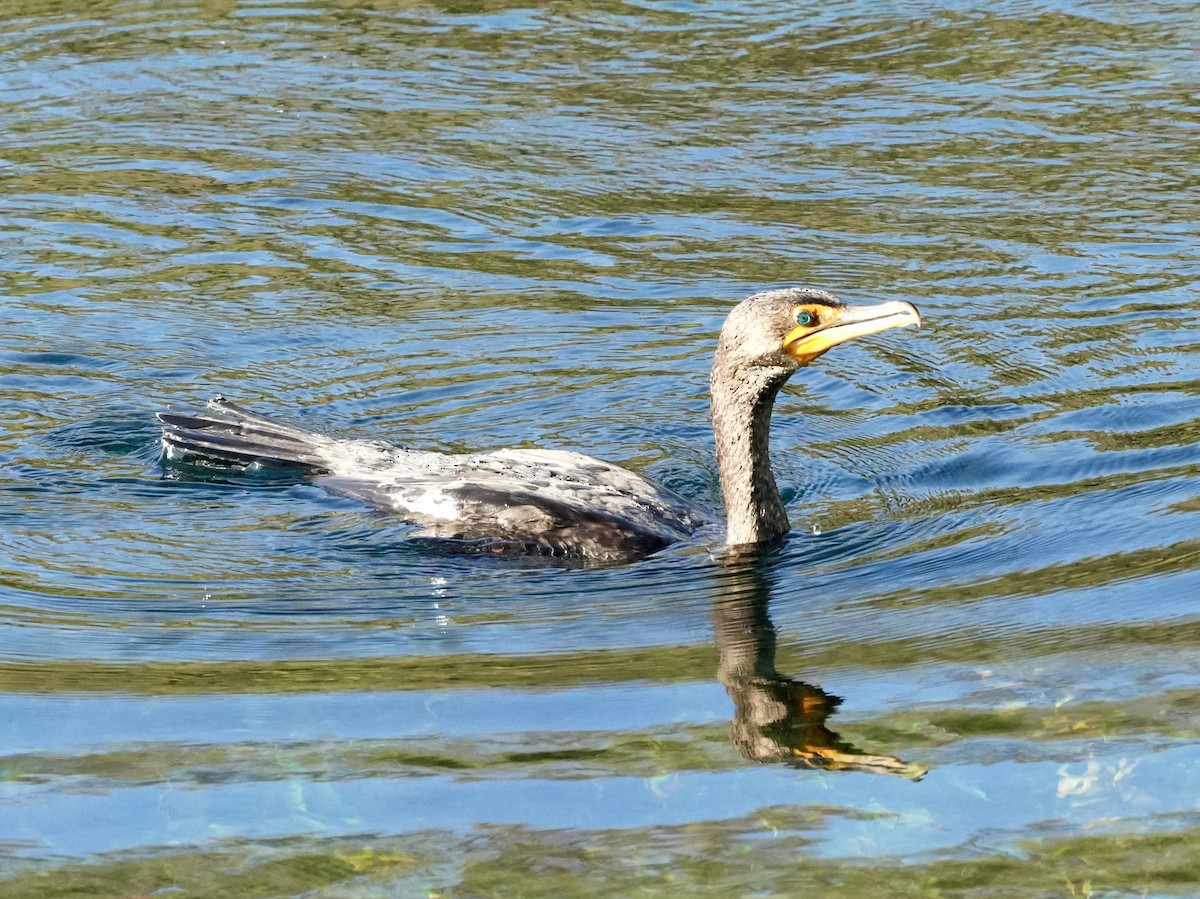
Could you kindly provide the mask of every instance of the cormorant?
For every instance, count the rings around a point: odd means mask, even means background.
[[[712,521],[700,506],[633,472],[581,453],[539,449],[507,449],[478,453],[450,454],[407,449],[374,441],[333,438],[246,410],[218,396],[199,412],[159,412],[165,458],[170,461],[199,457],[237,466],[293,466],[330,492],[352,497],[418,526],[421,536],[447,538],[494,551],[601,561],[625,561],[646,555],[686,538]],[[757,293],[732,308],[721,331],[711,373],[711,405],[721,489],[726,509],[725,543],[737,547],[772,541],[789,530],[788,518],[770,467],[768,442],[771,413],[776,394],[792,374],[838,344],[871,333],[922,322],[915,306],[901,300],[868,306],[850,306],[825,290],[787,289]]]

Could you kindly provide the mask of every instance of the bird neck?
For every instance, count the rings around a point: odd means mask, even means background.
[[[711,380],[712,413],[719,475],[727,516],[726,542],[731,545],[753,544],[774,539],[786,533],[791,527],[770,466],[768,443],[772,408],[776,395],[791,372],[779,369],[757,368],[749,372],[735,371],[719,362],[714,365]]]

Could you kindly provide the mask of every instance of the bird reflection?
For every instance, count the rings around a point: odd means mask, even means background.
[[[793,766],[890,774],[918,781],[927,770],[889,755],[874,755],[853,746],[828,727],[827,722],[842,700],[815,686],[781,675],[775,668],[776,632],[769,616],[770,583],[764,560],[746,557],[729,559],[720,574],[720,587],[713,608],[714,629],[719,655],[718,676],[735,705],[731,739],[743,756],[758,762],[784,762]]]

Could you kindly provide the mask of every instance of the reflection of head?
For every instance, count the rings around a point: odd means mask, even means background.
[[[768,613],[769,583],[760,560],[731,559],[720,575],[720,589],[713,607],[714,631],[720,656],[718,676],[735,705],[731,736],[736,749],[747,759],[837,770],[856,770],[895,774],[915,780],[923,776],[926,770],[891,756],[865,754],[826,727],[826,721],[842,701],[821,688],[782,676],[775,669],[776,634]]]
[[[792,747],[818,743],[825,744],[838,738],[825,727],[825,720],[842,700],[816,687],[781,677],[734,679],[724,684],[735,705],[735,713],[732,724],[732,739],[739,752],[748,759],[765,762],[777,761],[792,762],[796,757]]]

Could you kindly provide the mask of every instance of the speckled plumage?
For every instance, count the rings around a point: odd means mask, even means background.
[[[218,396],[201,411],[159,413],[165,459],[208,458],[236,466],[291,465],[332,493],[352,497],[413,524],[421,535],[458,540],[490,550],[597,561],[624,561],[652,553],[693,534],[712,520],[698,505],[635,473],[580,453],[547,450],[506,449],[483,453],[447,454],[406,449],[374,441],[336,439],[245,410]],[[728,544],[752,544],[774,539],[788,530],[788,520],[769,465],[768,443],[771,409],[777,392],[796,369],[835,344],[853,336],[920,320],[909,304],[886,304],[866,310],[905,307],[912,312],[890,312],[896,323],[880,324],[887,316],[872,318],[823,291],[782,290],[756,294],[732,309],[722,330],[711,374],[712,411],[721,484],[725,500]],[[797,328],[798,308],[829,320]],[[840,315],[857,328],[845,336],[831,337]]]
[[[334,493],[354,498],[418,526],[420,535],[465,541],[495,551],[601,561],[620,561],[647,554],[685,538],[710,520],[702,509],[669,490],[624,468],[578,453],[535,449],[504,449],[488,453],[447,454],[409,450],[372,441],[339,440],[260,416],[217,396],[202,412],[162,412],[164,456],[173,462],[195,457],[218,459],[233,465],[293,465],[305,471],[314,483]]]

